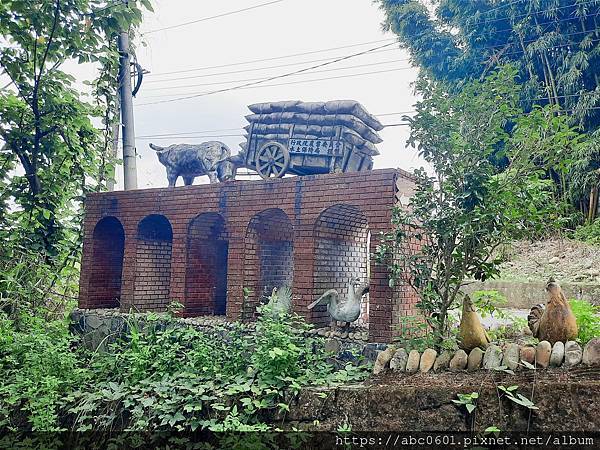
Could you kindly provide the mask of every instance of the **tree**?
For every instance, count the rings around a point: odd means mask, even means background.
[[[500,1],[492,0],[467,1],[461,0],[378,0],[387,17],[383,27],[398,35],[401,45],[409,50],[413,63],[419,66],[423,74],[431,79],[446,82],[449,89],[458,89],[470,80],[481,80],[492,71],[508,62],[518,69],[518,77],[521,85],[520,96],[524,110],[531,111],[535,105],[553,105],[558,113],[572,117],[571,124],[578,126],[580,132],[595,133],[595,144],[580,148],[581,153],[572,156],[573,165],[568,169],[564,185],[557,183],[558,196],[568,196],[588,219],[593,220],[597,213],[600,163],[598,155],[600,120],[600,76],[597,69],[600,65],[600,0],[576,0]],[[558,178],[555,173],[548,173],[549,178]],[[430,10],[426,4],[432,4],[436,9]]]
[[[519,106],[519,85],[515,82],[516,70],[509,66],[481,81],[470,82],[457,92],[449,93],[444,84],[423,78],[417,83],[417,91],[424,98],[416,106],[417,114],[412,118],[407,118],[411,123],[410,143],[418,148],[420,156],[430,164],[436,174],[430,175],[423,169],[415,170],[416,190],[408,205],[395,208],[393,214],[394,232],[384,236],[384,242],[377,250],[378,260],[389,263],[392,275],[391,284],[401,278],[408,282],[421,298],[418,304],[439,340],[447,333],[447,314],[461,298],[461,289],[468,280],[485,280],[497,276],[500,261],[495,251],[500,245],[552,226],[557,215],[551,199],[550,182],[542,180],[532,157],[533,150],[548,147],[562,132],[542,134],[540,128],[546,124],[537,117],[557,117],[550,106],[526,114]],[[505,159],[506,167],[501,172],[493,162],[498,157]],[[419,249],[409,248],[405,242],[415,243]]]
[[[93,122],[104,119],[105,129],[115,116],[114,101],[118,85],[117,74],[118,56],[115,40],[119,29],[137,26],[143,18],[139,2],[109,2],[97,0],[42,0],[34,2],[21,0],[3,0],[0,4],[0,74],[9,82],[0,92],[0,138],[3,142],[0,158],[0,238],[3,242],[0,258],[4,270],[14,269],[22,254],[35,255],[29,266],[37,262],[61,268],[66,261],[74,263],[80,244],[78,218],[83,197],[88,191],[102,189],[103,172],[106,168],[106,142],[111,136],[101,134]],[[88,103],[75,87],[75,79],[61,68],[70,60],[95,64],[101,72],[91,88],[97,104]],[[0,293],[5,292],[8,277],[3,277]],[[149,0],[140,0],[143,7],[150,8]]]

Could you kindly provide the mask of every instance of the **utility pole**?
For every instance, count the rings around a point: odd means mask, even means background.
[[[110,155],[113,161],[117,159],[118,156],[119,138],[121,124],[120,117],[120,91],[117,92],[116,108],[119,119],[114,122],[111,126],[113,139]],[[108,175],[106,180],[107,186],[108,191],[115,191],[115,166],[113,166],[112,169]]]
[[[122,128],[123,156],[124,182],[124,189],[127,190],[137,189],[136,151],[135,144],[135,137],[133,107],[131,79],[131,70],[129,48],[129,35],[127,31],[121,31],[118,40],[118,46],[120,57],[119,77],[120,95],[120,104]]]

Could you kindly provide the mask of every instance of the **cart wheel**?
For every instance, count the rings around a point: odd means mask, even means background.
[[[260,148],[256,154],[256,169],[259,175],[264,179],[268,179],[272,177],[276,178],[280,178],[284,176],[289,166],[290,160],[289,152],[285,146],[277,142],[268,142]]]

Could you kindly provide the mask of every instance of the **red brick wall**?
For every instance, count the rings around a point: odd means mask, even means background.
[[[225,222],[222,216],[216,213],[204,213],[195,218],[190,224],[187,239],[187,257],[185,287],[186,315],[190,316],[203,315],[224,315],[226,303],[227,254],[228,244],[225,227]]]
[[[96,262],[90,269],[90,281],[89,302],[99,308],[115,308],[120,306],[124,245],[124,231],[120,222],[115,217],[105,217],[95,226],[93,234],[93,247],[92,251]]]
[[[113,216],[122,223],[125,236],[121,294],[121,308],[127,311],[130,307],[163,309],[169,301],[178,301],[186,306],[188,315],[216,313],[217,300],[214,294],[225,281],[224,277],[215,275],[224,270],[222,262],[210,255],[221,245],[221,260],[227,247],[227,291],[226,314],[229,319],[251,318],[263,291],[269,293],[274,285],[291,283],[293,291],[293,309],[310,321],[323,323],[323,312],[307,310],[306,306],[315,300],[329,284],[329,279],[341,284],[344,268],[366,271],[366,229],[371,233],[371,252],[376,248],[380,232],[390,230],[391,209],[401,196],[410,196],[414,186],[410,176],[401,171],[386,169],[367,172],[284,178],[266,181],[241,181],[196,186],[91,194],[86,201],[85,237],[80,286],[80,307],[85,308],[99,307],[92,292],[94,267],[100,258],[94,248],[94,227],[104,217]],[[370,339],[374,341],[388,341],[392,339],[400,317],[414,312],[415,294],[403,285],[389,289],[387,268],[371,260],[368,268],[371,275],[368,318]],[[162,215],[172,228],[170,267],[170,282],[166,283],[166,271],[154,289],[160,292],[160,299],[154,298],[149,303],[138,288],[139,272],[147,265],[142,258],[147,248],[146,240],[138,238],[138,227],[145,218],[152,215]],[[223,232],[218,236],[212,235],[209,239],[206,225],[192,230],[191,225],[195,218],[208,212],[223,218]],[[341,266],[330,270],[327,280],[319,279],[317,274],[324,265],[331,268],[332,261]],[[326,252],[323,247],[334,244],[338,247],[329,257],[322,257]],[[338,214],[344,217],[337,228],[327,228],[327,223],[334,224]],[[244,302],[243,287],[250,287],[254,294]]]
[[[163,310],[169,305],[172,249],[172,229],[167,219],[160,215],[151,215],[140,222],[138,229],[137,239],[135,273],[134,296],[134,308],[141,311],[158,311]]]

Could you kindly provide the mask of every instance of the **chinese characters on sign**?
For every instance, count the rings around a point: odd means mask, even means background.
[[[343,144],[339,141],[333,141],[321,139],[290,139],[288,146],[290,153],[301,154],[340,156],[343,154]]]

